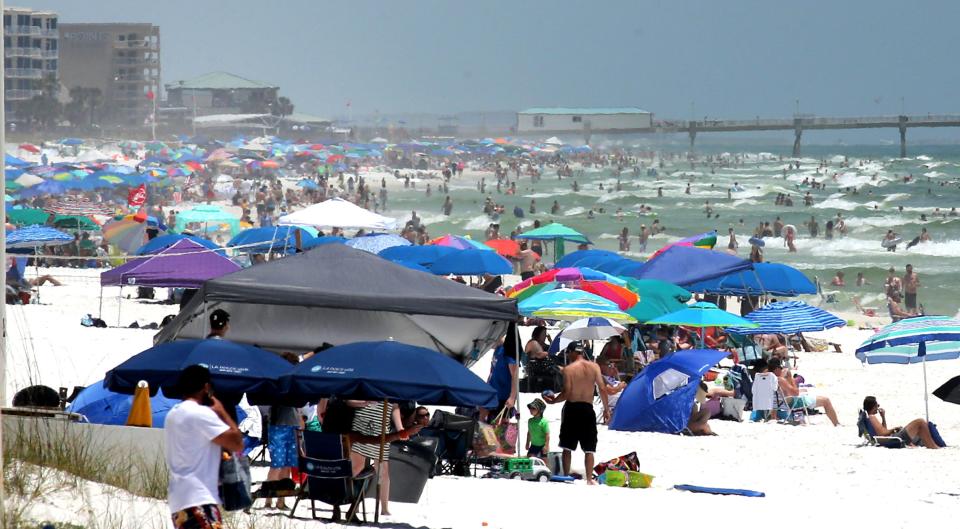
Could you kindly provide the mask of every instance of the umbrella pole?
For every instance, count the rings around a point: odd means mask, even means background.
[[[922,361],[923,365],[924,392],[925,412],[925,416],[928,423],[929,421],[929,407],[928,400],[927,381],[926,358],[925,354]]]
[[[100,291],[99,300],[98,315],[98,319],[102,319],[102,314],[103,292],[103,288],[101,284]]]
[[[376,491],[375,518],[374,524],[379,523],[381,488],[382,466],[383,466],[387,424],[389,406],[388,401],[384,398],[383,407],[381,429],[381,436],[377,469],[376,474],[377,484]]]
[[[35,246],[34,249],[34,255],[35,271],[38,279],[40,277],[39,264],[39,259],[36,257],[39,252],[39,247]],[[37,291],[37,304],[41,304],[41,292],[40,283],[38,280]]]
[[[121,284],[118,291],[118,314],[117,325],[119,328],[120,324],[121,313],[122,291],[122,284]]]

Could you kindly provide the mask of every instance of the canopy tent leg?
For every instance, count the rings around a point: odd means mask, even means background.
[[[921,348],[923,352],[923,358],[922,362],[923,366],[924,392],[925,416],[928,423],[929,421],[929,406],[928,399],[927,380],[927,376],[925,346],[925,342],[921,342]]]
[[[102,319],[102,315],[103,295],[103,286],[101,285],[100,289],[99,300],[98,315],[98,319]]]
[[[118,293],[118,311],[117,326],[119,327],[121,326],[120,322],[121,314],[122,291],[122,284],[119,288]]]
[[[381,491],[381,477],[384,458],[384,453],[386,441],[386,433],[388,416],[389,402],[384,398],[383,407],[381,429],[381,436],[376,474],[377,481],[375,507],[375,524],[379,523]]]

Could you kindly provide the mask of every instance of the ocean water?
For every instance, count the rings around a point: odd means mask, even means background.
[[[627,226],[633,242],[629,257],[642,258],[675,239],[715,229],[719,232],[717,249],[726,249],[728,227],[735,229],[743,258],[750,252],[747,241],[758,223],[780,218],[798,228],[797,253],[788,253],[781,239],[766,239],[765,260],[793,265],[824,284],[836,309],[852,310],[855,297],[866,307],[886,309],[881,290],[887,268],[894,266],[900,276],[906,264],[913,264],[922,282],[919,299],[928,313],[956,315],[960,305],[960,218],[946,215],[953,207],[960,208],[960,148],[953,146],[912,146],[909,158],[899,159],[896,146],[808,146],[799,160],[801,168],[784,170],[791,158],[785,146],[724,149],[721,145],[698,152],[702,160],[694,165],[677,157],[667,162],[657,177],[636,176],[626,168],[621,177],[621,191],[614,191],[617,179],[610,170],[586,169],[581,176],[559,180],[551,167],[535,185],[526,176],[519,179],[517,196],[496,193],[495,178],[487,176],[487,194],[482,196],[472,183],[451,181],[451,193],[455,206],[450,218],[439,213],[444,196],[436,192],[428,199],[421,184],[417,190],[402,190],[391,193],[389,214],[408,220],[412,209],[424,218],[432,237],[447,233],[468,234],[480,239],[491,220],[481,212],[485,195],[506,207],[500,221],[502,234],[508,234],[518,225],[529,226],[534,219],[559,221],[588,235],[598,248],[617,250],[617,234]],[[651,239],[645,252],[640,252],[638,237],[641,223],[649,226],[657,218],[667,231]],[[828,241],[823,236],[825,223],[841,213],[849,231]],[[879,242],[890,228],[905,240],[895,253],[886,251]],[[703,161],[707,155],[742,158],[743,164],[712,167]],[[905,245],[926,227],[933,240],[905,250]],[[848,287],[840,289],[828,285],[837,271],[844,271]],[[813,216],[820,224],[820,237],[813,239],[804,224]],[[774,205],[777,193],[791,193],[794,207]],[[823,191],[802,185],[805,177],[827,184]],[[854,280],[861,271],[872,285],[857,289]],[[744,189],[727,198],[727,190],[737,182]],[[708,218],[703,209],[707,199],[717,217]],[[653,207],[653,214],[638,214],[641,203]],[[803,196],[810,191],[815,204],[804,207]],[[524,218],[515,218],[512,212],[516,205],[524,209]],[[557,216],[548,213],[555,199],[561,207]],[[537,214],[529,215],[530,200],[536,200]],[[579,184],[579,192],[572,191],[573,179]],[[657,198],[657,187],[663,187],[663,198]],[[829,165],[817,173],[821,160]],[[913,180],[904,183],[904,177],[913,174]],[[845,190],[856,186],[858,195]],[[689,182],[692,194],[683,193]],[[622,219],[615,214],[619,207],[623,212]],[[934,215],[937,207],[944,215]],[[592,208],[594,219],[587,218]]]

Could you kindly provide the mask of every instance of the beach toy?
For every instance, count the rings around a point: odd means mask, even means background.
[[[613,487],[627,487],[628,479],[626,472],[618,470],[606,470],[603,476],[605,485]]]
[[[698,493],[704,493],[720,495],[734,495],[752,497],[765,497],[765,493],[746,489],[735,489],[708,487],[693,485],[675,485],[674,489]]]
[[[856,324],[855,320],[854,320],[850,319],[852,320],[847,320],[847,326],[853,327],[857,325]]]
[[[635,471],[628,471],[628,484],[629,488],[648,488],[651,486],[654,476]]]

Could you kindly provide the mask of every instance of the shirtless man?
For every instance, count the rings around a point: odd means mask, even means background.
[[[834,426],[838,426],[839,422],[834,408],[830,399],[824,396],[817,396],[812,393],[808,392],[801,394],[798,386],[789,368],[783,366],[780,358],[771,358],[768,364],[770,371],[778,377],[778,384],[785,397],[797,400],[805,407],[810,408],[824,408],[826,414]]]
[[[559,445],[563,451],[562,461],[564,474],[570,475],[572,453],[579,445],[585,455],[585,479],[588,485],[593,485],[592,470],[594,466],[594,455],[597,445],[596,415],[593,406],[593,399],[595,388],[604,389],[605,383],[600,368],[596,363],[584,360],[582,348],[574,348],[568,352],[568,365],[563,369],[564,383],[561,393],[554,395],[546,394],[544,398],[548,404],[554,404],[566,401],[562,413]],[[605,423],[610,420],[607,391],[599,391],[603,407],[603,416]]]
[[[528,249],[526,241],[520,244],[521,250],[519,254],[521,277],[523,280],[528,279],[534,276],[534,265],[540,260],[540,256],[532,250]]]
[[[905,294],[905,304],[908,311],[916,313],[917,307],[917,290],[920,285],[920,281],[911,264],[907,264],[905,268],[906,272],[902,279],[903,290]]]

